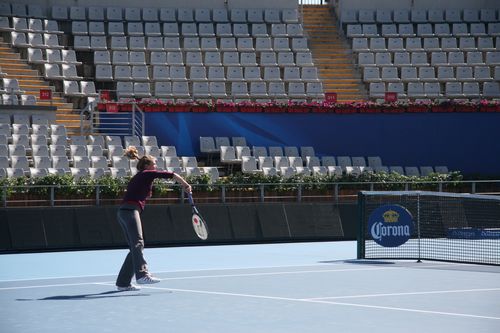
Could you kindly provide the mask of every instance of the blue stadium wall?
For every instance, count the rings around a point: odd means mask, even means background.
[[[451,170],[459,170],[465,174],[500,175],[500,113],[460,113],[448,114],[444,113],[400,114],[316,114],[210,113],[146,113],[146,135],[156,135],[160,145],[175,145],[180,156],[200,156],[199,136],[244,136],[250,146],[314,146],[317,155],[350,156],[380,156],[385,165],[420,166],[446,165]]]

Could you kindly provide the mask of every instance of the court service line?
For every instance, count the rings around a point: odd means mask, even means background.
[[[11,287],[2,287],[1,286],[0,291],[9,290],[33,289],[39,288],[43,288],[64,287],[75,286],[94,285],[98,285],[101,283],[92,282],[88,282],[86,283],[82,283],[62,284],[40,285],[23,286]]]
[[[500,291],[500,288],[484,288],[480,289],[469,289],[447,290],[426,291],[418,292],[409,292],[395,293],[375,294],[355,295],[337,296],[327,297],[307,298],[303,300],[320,300],[341,299],[364,298],[378,297],[397,296],[419,295],[434,294],[459,293],[474,292],[496,291]]]
[[[401,267],[397,266],[395,267],[379,267],[359,268],[355,268],[323,270],[310,270],[267,272],[254,273],[232,274],[199,275],[195,276],[172,277],[162,278],[162,280],[180,280],[197,279],[214,278],[237,277],[247,277],[280,275],[293,274],[327,273],[344,272],[370,271],[385,270],[407,269],[409,268],[404,266]],[[111,282],[105,281],[100,282],[96,282],[65,284],[34,285],[13,287],[0,287],[0,291],[5,290],[28,289],[58,287],[74,286],[98,284],[107,284]],[[428,266],[419,266],[419,268],[424,267],[434,267],[437,265],[432,265]],[[157,274],[168,274],[169,272],[159,273]],[[57,280],[62,278],[53,278]],[[193,273],[197,271],[189,271]],[[107,276],[99,276],[103,278]],[[18,282],[16,281],[8,281],[11,282]]]
[[[461,313],[446,312],[438,311],[424,310],[394,307],[360,304],[340,302],[334,302],[319,300],[300,299],[274,296],[258,295],[212,291],[171,288],[166,288],[147,286],[142,286],[143,289],[147,289],[182,292],[190,293],[203,294],[227,296],[252,298],[274,300],[279,300],[295,302],[312,303],[347,306],[355,307],[368,308],[387,310],[409,312],[428,314],[471,318],[482,319],[500,320],[500,317],[485,316]]]

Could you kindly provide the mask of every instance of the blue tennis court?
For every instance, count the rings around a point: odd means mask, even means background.
[[[114,286],[114,280],[127,250],[116,250],[4,255],[0,256],[0,331],[8,333],[49,332],[131,332],[139,331],[172,332],[387,332],[492,332],[500,332],[500,267],[436,262],[355,260],[356,242],[301,243],[164,248],[146,248],[145,254],[152,272],[163,280],[159,284],[142,286],[142,290],[133,292],[117,292]]]

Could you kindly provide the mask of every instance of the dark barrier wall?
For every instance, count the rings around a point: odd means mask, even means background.
[[[168,205],[148,206],[142,215],[144,236],[147,246],[167,246],[201,244],[222,244],[258,242],[290,241],[341,240],[352,240],[356,238],[358,220],[357,205],[353,204],[336,205],[327,203],[271,203],[267,204],[243,204],[199,205],[199,209],[209,224],[210,236],[209,241],[202,241],[196,238],[191,225],[191,207],[186,205]],[[102,207],[21,208],[5,208],[0,210],[0,253],[31,251],[88,249],[125,247],[126,243],[119,224],[116,220],[117,207],[108,206]]]
[[[317,155],[352,156],[380,156],[385,165],[424,166],[446,165],[452,170],[459,170],[466,174],[477,173],[496,175],[500,174],[500,154],[494,152],[500,151],[500,132],[497,127],[500,122],[500,113],[439,113],[367,114],[323,114],[317,113],[297,114],[281,113],[277,114],[249,113],[146,113],[146,133],[157,137],[161,145],[175,145],[180,156],[199,156],[199,136],[245,136],[249,145],[268,146],[278,145],[285,146],[314,146]]]

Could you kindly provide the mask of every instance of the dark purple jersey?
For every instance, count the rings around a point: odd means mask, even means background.
[[[152,195],[152,188],[154,179],[159,178],[172,179],[174,174],[171,172],[155,170],[145,170],[139,172],[132,177],[127,187],[127,190],[124,196],[123,201],[125,203],[137,203],[140,207],[142,212],[145,206],[146,199]]]

